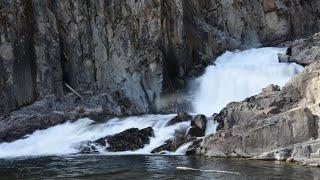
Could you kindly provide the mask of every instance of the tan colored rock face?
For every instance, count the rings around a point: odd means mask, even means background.
[[[309,65],[314,62],[318,60],[320,56],[320,33],[316,33],[315,35],[306,39],[297,40],[292,43],[291,44],[291,51],[289,55],[289,61],[291,62],[295,62],[304,66]]]
[[[204,141],[201,153],[211,156],[219,156],[223,153],[223,156],[235,156],[239,157],[254,156],[280,148],[284,148],[293,144],[306,141],[313,137],[317,137],[317,130],[315,126],[315,122],[312,113],[307,109],[299,109],[297,110],[280,114],[264,119],[259,119],[246,124],[240,125],[225,131],[227,135],[221,136],[221,132],[219,132],[215,135],[206,137]]]

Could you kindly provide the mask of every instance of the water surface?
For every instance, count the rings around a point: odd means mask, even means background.
[[[236,179],[234,180],[244,179],[320,179],[320,168],[314,168],[297,165],[278,162],[255,161],[236,159],[224,159],[203,157],[191,156],[161,156],[137,155],[113,156],[92,155],[88,156],[62,156],[27,158],[11,159],[0,159],[0,179],[54,179],[58,178],[95,179]],[[184,171],[176,170],[176,166],[183,166],[201,169],[211,169],[238,172],[242,174],[239,175],[203,172],[197,171]]]

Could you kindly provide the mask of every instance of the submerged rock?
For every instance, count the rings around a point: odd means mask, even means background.
[[[75,147],[78,149],[79,149],[79,153],[82,154],[97,154],[100,152],[97,149],[97,144],[93,143],[94,142],[86,141],[88,142],[84,142],[80,143],[79,147]]]

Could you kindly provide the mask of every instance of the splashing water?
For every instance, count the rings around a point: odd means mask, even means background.
[[[143,148],[133,152],[121,152],[117,153],[101,152],[105,154],[149,154],[152,150],[161,145],[167,140],[174,137],[174,133],[178,130],[185,129],[190,125],[190,121],[176,124],[169,126],[166,125],[168,121],[172,119],[175,115],[147,115],[143,116],[137,116],[125,118],[117,118],[111,119],[104,123],[98,124],[87,118],[81,119],[73,123],[69,122],[46,129],[37,131],[23,139],[18,140],[11,143],[4,143],[0,144],[0,157],[34,156],[45,155],[59,155],[76,153],[79,151],[77,147],[81,142],[89,140],[93,141],[106,136],[116,134],[130,128],[137,128],[141,129],[149,127],[153,127],[155,137],[150,138],[150,143]]]
[[[209,66],[203,76],[197,79],[200,85],[195,96],[194,109],[195,113],[210,116],[214,113],[217,113],[231,101],[238,101],[258,93],[266,86],[273,83],[281,86],[295,74],[301,71],[302,67],[295,64],[282,64],[278,63],[277,54],[284,51],[284,49],[274,48],[261,48],[238,52],[227,52],[218,58],[215,66]],[[154,149],[162,145],[167,140],[174,137],[175,131],[182,131],[186,129],[190,126],[190,121],[167,126],[167,122],[172,119],[175,115],[145,115],[125,118],[116,118],[108,120],[107,122],[98,124],[87,118],[81,119],[75,122],[68,122],[43,130],[36,131],[22,139],[9,143],[4,143],[0,144],[0,158],[9,157],[28,156],[59,155],[77,153],[79,151],[77,147],[81,142],[88,141],[93,141],[106,136],[119,133],[130,128],[136,128],[140,129],[152,127],[154,131],[155,137],[150,138],[150,143],[141,149],[129,152],[105,152],[102,148],[98,149],[100,153],[109,155],[122,154],[149,154]],[[168,152],[168,154],[177,155],[183,155],[191,144],[190,142],[183,145],[174,152]],[[206,135],[214,133],[217,125],[210,119],[207,124]]]
[[[301,71],[303,67],[294,63],[288,64],[278,62],[278,53],[282,53],[286,50],[282,48],[260,48],[258,49],[252,49],[239,52],[227,52],[217,58],[214,65],[207,67],[204,75],[197,79],[200,85],[195,96],[195,101],[193,105],[195,113],[210,116],[214,113],[217,113],[230,102],[235,101],[240,101],[246,98],[259,93],[261,89],[271,84],[282,86],[294,75]]]

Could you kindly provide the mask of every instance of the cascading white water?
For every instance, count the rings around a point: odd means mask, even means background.
[[[110,135],[116,134],[130,128],[137,128],[141,129],[149,127],[153,127],[155,137],[150,139],[150,143],[143,148],[133,152],[124,152],[116,153],[100,152],[106,154],[148,154],[154,149],[163,144],[167,140],[175,136],[174,135],[175,131],[186,129],[190,126],[190,121],[176,124],[169,126],[165,124],[176,115],[146,115],[144,116],[137,116],[125,118],[117,118],[111,119],[104,123],[99,124],[87,118],[81,119],[73,123],[69,122],[49,128],[45,130],[40,130],[35,132],[24,139],[17,140],[11,143],[4,143],[0,144],[0,158],[9,157],[43,155],[57,155],[77,153],[79,151],[77,147],[81,142],[89,140],[92,141]]]
[[[303,68],[295,64],[279,64],[277,58],[277,54],[285,49],[273,48],[261,48],[238,52],[227,52],[218,58],[215,66],[209,66],[203,76],[197,80],[200,85],[195,96],[194,108],[196,114],[204,114],[208,116],[218,112],[231,101],[239,101],[260,92],[262,88],[273,83],[281,86],[291,77]],[[166,123],[176,115],[147,115],[124,118],[115,118],[99,124],[87,118],[81,119],[73,123],[69,122],[46,129],[37,131],[23,139],[18,140],[14,142],[0,144],[0,158],[7,157],[42,155],[59,155],[76,153],[79,151],[77,147],[82,141],[93,141],[106,136],[116,134],[130,128],[137,128],[142,129],[148,127],[152,127],[156,136],[150,139],[150,143],[143,148],[132,152],[119,152],[115,153],[107,152],[97,149],[103,154],[148,154],[154,149],[160,146],[167,140],[174,136],[175,131],[184,130],[190,126],[190,121],[167,126]],[[186,143],[179,148],[176,152],[168,153],[173,155],[184,154],[191,143]],[[207,123],[206,134],[214,133],[216,126],[212,120]]]
[[[261,89],[271,84],[282,86],[295,74],[301,71],[302,67],[294,63],[288,64],[278,62],[278,53],[282,53],[286,50],[282,48],[260,48],[258,49],[253,49],[235,52],[227,52],[217,58],[214,65],[207,67],[204,75],[198,79],[199,87],[195,96],[195,100],[193,105],[195,113],[210,116],[214,113],[217,113],[230,102],[235,101],[240,101],[246,98],[259,93]]]

